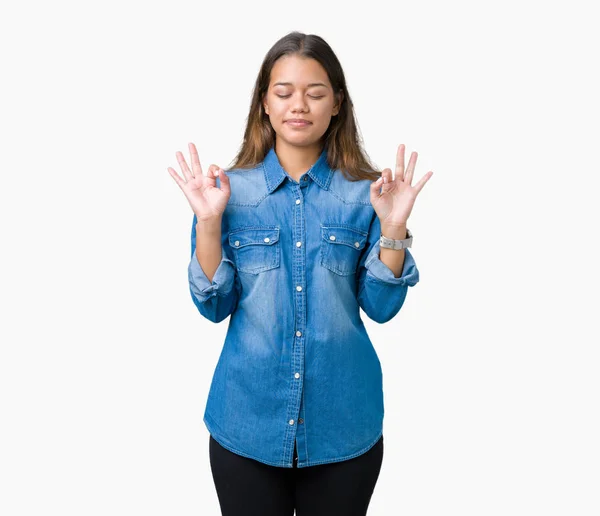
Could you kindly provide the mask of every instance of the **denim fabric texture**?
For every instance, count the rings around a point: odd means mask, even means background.
[[[254,169],[235,169],[228,172],[232,193],[222,218],[222,259],[210,283],[195,256],[197,219],[194,214],[191,236],[191,258],[188,269],[189,286],[193,302],[202,316],[217,324],[230,316],[226,337],[213,374],[203,420],[210,434],[228,450],[273,466],[292,468],[296,443],[298,468],[350,459],[368,451],[382,435],[384,413],[382,371],[380,361],[364,326],[359,307],[372,320],[382,324],[392,319],[402,308],[408,289],[419,281],[419,273],[411,252],[406,248],[402,275],[398,277],[379,259],[380,222],[370,202],[370,180],[348,181],[339,170],[329,168],[325,148],[311,168],[296,181],[283,169],[273,147]],[[216,345],[204,339],[203,345]]]

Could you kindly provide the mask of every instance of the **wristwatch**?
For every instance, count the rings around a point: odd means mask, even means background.
[[[413,235],[407,227],[407,238],[398,240],[388,238],[381,234],[379,243],[381,248],[387,248],[397,250],[405,249],[406,248],[410,248],[412,245]]]

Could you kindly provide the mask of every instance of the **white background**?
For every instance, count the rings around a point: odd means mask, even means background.
[[[320,35],[331,45],[343,65],[367,152],[378,166],[393,168],[397,145],[419,153],[415,181],[431,169],[435,173],[418,197],[409,222],[421,279],[394,320],[380,326],[362,315],[382,363],[386,409],[384,462],[369,510],[369,516],[600,515],[600,360],[598,326],[598,177],[599,101],[597,20],[583,2],[452,2],[284,3],[120,2],[14,2],[0,12],[1,79],[1,210],[0,507],[1,515],[220,515],[208,459],[208,433],[202,421],[209,386],[228,323],[216,325],[202,318],[191,300],[187,280],[193,212],[166,167],[180,171],[174,153],[196,143],[205,173],[211,163],[228,167],[241,143],[253,86],[264,55],[276,40],[293,30]]]

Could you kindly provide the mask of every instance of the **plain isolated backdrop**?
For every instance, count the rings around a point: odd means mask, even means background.
[[[598,312],[598,131],[597,25],[586,2],[406,2],[330,3],[82,2],[59,1],[5,5],[0,15],[0,40],[2,44],[0,201],[2,233],[0,355],[0,513],[4,515],[220,515],[208,459],[208,433],[202,421],[208,389],[229,321],[216,325],[202,318],[191,301],[187,281],[192,211],[166,167],[178,169],[175,152],[196,143],[205,174],[211,162],[226,168],[240,147],[254,81],[264,55],[275,41],[292,30],[318,34],[329,42],[343,65],[367,152],[378,166],[393,168],[397,145],[419,153],[415,181],[432,169],[434,174],[417,199],[409,223],[421,279],[396,318],[382,326],[363,317],[383,366],[386,411],[384,461],[368,515],[445,516],[600,515],[600,402]]]

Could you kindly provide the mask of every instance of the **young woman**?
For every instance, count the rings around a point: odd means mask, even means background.
[[[209,451],[213,477],[223,516],[300,516],[365,516],[383,460],[383,399],[381,366],[358,310],[381,324],[393,318],[403,305],[408,289],[419,281],[419,272],[408,248],[413,240],[406,223],[418,194],[432,174],[431,170],[412,186],[417,153],[413,152],[405,170],[403,145],[399,145],[394,179],[390,168],[378,172],[362,150],[351,100],[340,63],[329,45],[321,37],[293,32],[276,42],[266,55],[256,81],[243,143],[232,167],[226,171],[213,164],[204,176],[195,146],[190,142],[191,171],[180,151],[176,154],[184,179],[171,167],[168,171],[184,193],[194,213],[191,235],[191,259],[188,270],[190,294],[201,315],[216,323],[230,316],[228,329],[209,392],[203,420],[210,434]]]

